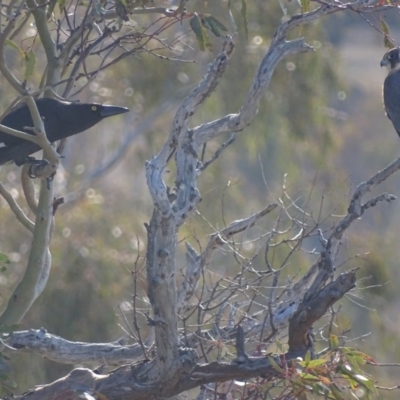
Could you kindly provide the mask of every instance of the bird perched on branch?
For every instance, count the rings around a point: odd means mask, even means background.
[[[393,48],[384,55],[380,64],[381,67],[386,66],[388,70],[388,74],[384,81],[383,92],[383,98],[385,110],[388,117],[392,122],[393,126],[400,137],[400,48]]]
[[[129,111],[128,108],[108,105],[77,103],[56,100],[51,98],[42,98],[35,100],[40,115],[43,119],[46,133],[48,140],[52,143],[79,133],[88,129],[98,123],[105,118],[124,113]],[[22,165],[30,160],[30,155],[40,150],[40,147],[34,143],[8,134],[0,131],[0,165],[13,161],[18,165]],[[10,111],[3,119],[0,123],[6,126],[29,134],[34,135],[33,129],[34,125],[28,106],[24,103]]]

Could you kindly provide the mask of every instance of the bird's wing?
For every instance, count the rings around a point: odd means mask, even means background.
[[[386,112],[387,116],[392,123],[396,131],[400,138],[400,116],[395,115],[397,114],[392,112],[394,111],[393,110],[389,110],[385,107]],[[399,114],[400,115],[400,107],[398,112]]]
[[[389,119],[391,120],[394,127],[400,137],[400,72],[396,72],[387,76],[384,82],[383,93],[384,104],[386,113]]]
[[[4,144],[6,146],[11,147],[19,145],[26,142],[26,140],[22,138],[11,135],[4,132],[0,131],[0,144]],[[32,134],[31,131],[25,130],[19,127],[15,130],[19,130],[23,132],[28,134]]]
[[[21,165],[25,163],[27,156],[35,152],[40,150],[40,146],[28,141],[23,140],[23,143],[10,147],[6,146],[0,147],[0,165],[6,164],[6,163],[14,161],[17,165]]]
[[[5,116],[1,122],[1,124],[26,133],[32,134],[32,130],[26,128],[33,126],[32,118],[31,118],[29,110],[25,103],[23,103],[14,108]],[[25,142],[25,140],[8,134],[4,132],[0,131],[0,143],[3,143],[7,146],[13,146]]]

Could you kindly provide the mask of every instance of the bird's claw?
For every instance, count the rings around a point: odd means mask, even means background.
[[[32,179],[38,178],[42,173],[43,170],[50,164],[49,161],[45,160],[39,160],[35,159],[32,157],[27,157],[30,159],[27,159],[26,164],[30,164],[28,170],[28,176]]]

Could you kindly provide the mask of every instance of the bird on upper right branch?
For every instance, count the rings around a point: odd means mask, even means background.
[[[383,87],[383,100],[386,113],[391,122],[400,137],[400,48],[393,48],[386,53],[380,63],[381,67],[387,67],[388,71],[388,75],[385,79]]]
[[[40,115],[44,123],[46,133],[48,140],[52,143],[79,133],[88,129],[106,118],[128,112],[128,108],[116,106],[96,104],[76,103],[61,101],[50,98],[43,98],[35,100]],[[0,131],[0,165],[13,161],[18,165],[21,165],[32,160],[30,156],[41,148],[36,144],[21,138],[16,137]],[[34,124],[28,107],[25,102],[10,111],[3,119],[0,123],[6,126],[34,136],[33,128]]]

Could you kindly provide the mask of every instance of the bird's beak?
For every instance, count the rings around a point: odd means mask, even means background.
[[[115,106],[107,105],[103,105],[101,112],[101,117],[105,118],[108,117],[117,115],[125,113],[130,111],[128,108],[124,107]]]
[[[382,59],[381,63],[380,61],[380,66],[383,67],[389,66],[388,65],[389,63],[387,59]]]

